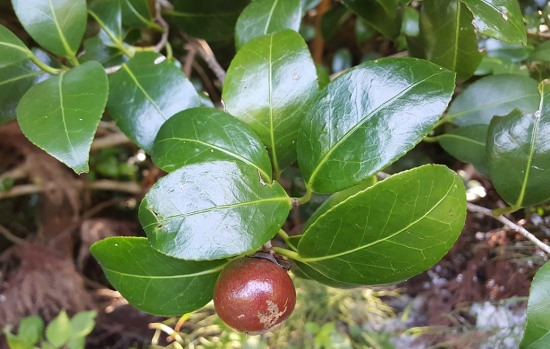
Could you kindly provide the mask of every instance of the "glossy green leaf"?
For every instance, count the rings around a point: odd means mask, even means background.
[[[286,29],[299,30],[302,16],[302,8],[300,0],[256,0],[249,4],[242,12],[237,21],[235,29],[235,42],[238,49],[251,40],[259,36],[270,34]]]
[[[363,286],[358,284],[348,283],[333,279],[325,275],[306,263],[303,263],[298,261],[294,261],[294,269],[292,269],[295,274],[298,271],[299,274],[301,272],[304,277],[308,279],[314,280],[324,285],[335,288],[345,289],[349,289],[358,287]]]
[[[393,162],[410,150],[432,129],[434,124],[447,106],[454,88],[454,73],[426,61],[409,58],[393,58],[363,63],[338,77],[325,87],[307,107],[307,113],[298,136],[298,158],[303,177],[311,190],[322,193],[336,192],[358,184]]]
[[[66,345],[66,348],[69,349],[85,349],[86,340],[85,337],[73,337],[69,339]],[[42,349],[46,349],[48,348],[44,348]]]
[[[24,43],[14,34],[7,28],[0,24],[0,69],[13,64],[18,63],[24,60],[28,59],[31,53]]]
[[[493,118],[489,127],[487,142],[487,152],[489,165],[490,177],[496,190],[512,207],[517,208],[528,206],[542,202],[550,198],[550,80],[545,80],[539,85],[540,95],[540,102],[539,107],[534,113],[523,113],[517,110],[504,117],[497,117]]]
[[[203,38],[210,41],[217,41],[229,39],[233,36],[235,25],[240,13],[248,4],[250,0],[234,0],[230,1],[224,0],[202,0],[198,1],[180,0],[174,0],[174,11],[166,11],[167,15],[171,16],[175,23],[179,26],[187,33],[193,36]]]
[[[75,56],[85,32],[87,19],[87,9],[85,0],[12,0],[13,7],[19,20],[25,29],[35,41],[48,50],[55,54],[67,57]]]
[[[34,315],[36,316],[28,316],[22,319],[19,324],[18,333],[18,337],[22,338],[28,343],[32,346],[36,343],[42,338],[42,334],[44,329],[44,322],[40,316]]]
[[[103,42],[107,43],[111,46],[116,46],[116,43],[120,43],[123,39],[122,24],[122,9],[121,0],[97,0],[92,3],[89,13],[100,26],[101,27],[100,36]]]
[[[502,59],[494,57],[485,56],[476,70],[474,75],[478,76],[489,75],[499,75],[504,74],[511,75],[519,75],[529,77],[530,73],[527,66],[514,63],[506,59]]]
[[[127,237],[113,237],[95,243],[90,250],[92,254],[99,262],[109,281],[134,307],[149,313],[166,316],[178,316],[199,309],[212,299],[214,286],[220,271],[227,262],[223,260],[200,262],[179,260],[164,255],[154,250],[145,238]]]
[[[522,15],[518,0],[461,0],[469,9],[474,17],[474,25],[480,33],[501,40],[508,42],[526,44],[527,38]]]
[[[0,68],[0,124],[4,123],[15,118],[16,116],[16,108],[21,98],[30,87],[45,77],[45,74],[29,60],[24,61]]]
[[[121,65],[126,62],[130,59],[125,55],[119,49],[111,47],[106,45],[99,35],[96,36],[86,39],[83,44],[84,46],[84,54],[79,56],[79,60],[82,64],[82,62],[93,61],[97,61],[106,67],[112,67],[117,65]]]
[[[108,109],[122,131],[137,144],[148,152],[152,150],[153,142],[162,124],[176,113],[188,108],[199,106],[201,101],[192,85],[182,72],[172,61],[166,60],[164,56],[151,52],[137,53],[128,63],[123,64],[120,70],[109,77],[110,91]]]
[[[448,131],[437,137],[438,142],[444,150],[460,161],[472,163],[480,172],[487,175],[488,171],[486,153],[486,142],[488,127],[488,125],[472,125],[458,128]]]
[[[397,282],[421,273],[434,265],[447,253],[458,237],[465,222],[466,210],[465,190],[461,179],[454,172],[443,166],[437,165],[426,165],[393,176],[359,192],[329,209],[307,228],[298,246],[299,262],[306,264],[325,277],[336,282],[367,285]]]
[[[70,321],[65,310],[62,310],[48,325],[46,328],[46,338],[50,344],[58,348],[65,344],[70,337],[71,332],[70,325]]]
[[[87,172],[89,152],[94,135],[104,110],[108,95],[108,80],[103,68],[98,62],[87,62],[71,70],[50,78],[30,88],[22,98],[17,108],[17,117],[21,130],[30,141],[70,167],[77,173]]]
[[[305,229],[306,229],[321,216],[329,210],[338,204],[347,199],[351,196],[377,183],[376,175],[368,178],[358,185],[344,190],[333,194],[320,205],[311,215],[308,219],[305,225]]]
[[[290,200],[284,190],[278,183],[268,184],[263,181],[256,168],[242,162],[213,161],[185,166],[164,177],[155,184],[142,201],[139,212],[140,221],[153,247],[162,253],[178,258],[192,260],[209,260],[233,256],[256,250],[275,235],[287,218],[290,208]]]
[[[537,271],[532,283],[527,308],[527,320],[524,335],[520,345],[520,349],[545,349],[550,347],[550,262],[548,262]]]
[[[284,31],[256,38],[242,47],[233,60],[228,70],[223,91],[223,99],[227,111],[249,125],[260,137],[269,150],[276,174],[296,160],[296,136],[305,111],[304,106],[317,92],[318,86],[316,70],[309,51],[302,37],[294,31],[284,29]]]
[[[155,25],[152,19],[152,15],[148,0],[121,0],[122,22],[124,26],[137,28],[150,27]]]
[[[516,108],[526,112],[533,112],[538,109],[540,95],[539,95],[536,81],[528,77],[506,74],[508,75],[495,75],[482,78],[467,87],[451,104],[446,118],[450,120],[455,124],[460,126],[464,126],[480,124],[489,124],[492,118],[496,115],[506,115]]]
[[[218,160],[241,161],[256,168],[265,180],[271,182],[271,175],[272,171],[269,157],[261,141],[255,133],[241,121],[222,111],[216,109],[200,107],[186,110],[175,115],[162,126],[155,140],[153,151],[153,162],[162,169],[169,172],[190,164]]]
[[[420,19],[420,35],[423,43],[425,58],[441,66],[456,72],[459,78],[468,78],[473,74],[480,63],[483,55],[478,51],[477,39],[472,22],[473,18],[468,8],[458,0],[424,0],[422,7]]]
[[[360,0],[343,0],[343,3],[352,11],[363,19],[372,27],[377,31],[389,38],[393,38],[399,33],[400,27],[400,18],[398,10],[399,4],[399,0],[372,0],[368,1]]]
[[[517,63],[519,63],[527,59],[530,53],[534,50],[534,46],[528,45],[514,44],[502,41],[492,38],[488,38],[486,39],[480,40],[479,45],[482,50],[485,51],[488,57],[494,57],[506,60]]]

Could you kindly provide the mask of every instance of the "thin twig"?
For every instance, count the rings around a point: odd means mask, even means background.
[[[212,50],[206,41],[201,39],[195,39],[185,35],[190,45],[194,47],[201,57],[212,71],[223,86],[225,78],[226,73],[225,71],[218,62]]]
[[[501,222],[507,227],[523,236],[534,243],[535,245],[548,254],[550,254],[550,246],[541,241],[534,235],[521,226],[515,223],[503,216],[495,216],[492,214],[492,210],[468,202],[467,207],[470,212],[478,213],[488,217],[490,217]]]
[[[142,187],[134,182],[122,182],[110,180],[99,180],[94,182],[90,182],[76,181],[72,183],[65,183],[65,185],[72,186],[84,189],[114,191],[124,192],[132,194],[140,194],[142,191]],[[0,200],[20,196],[35,194],[55,189],[58,185],[54,183],[48,183],[43,185],[31,184],[19,185],[14,187],[8,191],[0,192]]]
[[[169,26],[162,16],[162,8],[163,2],[159,0],[158,0],[156,1],[155,2],[155,8],[156,14],[155,18],[157,22],[162,28],[163,29],[160,41],[154,46],[154,50],[155,52],[159,52],[166,46],[168,42],[169,30]]]
[[[21,244],[25,243],[25,240],[21,238],[18,237],[12,233],[6,228],[2,225],[0,225],[0,234],[6,238],[8,240],[15,244]]]
[[[131,143],[127,136],[121,133],[117,132],[118,133],[111,134],[94,140],[91,146],[91,151],[96,151],[101,149],[110,148],[122,144],[126,144]]]
[[[23,164],[12,169],[1,174],[0,175],[0,180],[6,179],[7,178],[15,180],[18,179],[23,178],[27,176],[27,165],[28,164],[24,163]]]

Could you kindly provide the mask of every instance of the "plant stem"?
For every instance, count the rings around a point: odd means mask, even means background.
[[[72,53],[68,56],[67,57],[69,61],[73,66],[74,67],[81,65],[76,56],[76,54],[71,52]]]
[[[271,248],[278,254],[295,260],[301,260],[301,258],[297,252],[293,251],[284,248],[276,247]]]
[[[283,240],[287,246],[288,247],[295,251],[296,251],[292,244],[289,241],[290,236],[282,229],[281,228],[278,232],[278,234]]]
[[[423,138],[423,141],[429,143],[436,143],[438,142],[437,137],[436,137],[427,136]]]
[[[548,254],[550,254],[550,246],[541,241],[534,235],[521,226],[511,221],[503,216],[495,216],[492,210],[474,204],[468,203],[467,207],[470,212],[478,213],[494,219],[499,221],[509,228],[523,236],[534,243],[535,245]]]
[[[306,192],[304,195],[304,196],[297,198],[293,198],[291,199],[293,203],[297,203],[296,207],[297,206],[299,206],[309,202],[313,195],[313,193],[308,187],[306,191]]]
[[[55,75],[59,74],[63,71],[60,69],[58,69],[50,66],[43,62],[30,51],[29,58],[37,67],[38,67],[42,70],[50,74]]]

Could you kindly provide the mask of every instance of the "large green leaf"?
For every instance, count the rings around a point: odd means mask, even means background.
[[[98,62],[88,62],[71,70],[50,78],[30,88],[21,99],[17,109],[17,118],[21,129],[27,138],[36,145],[66,164],[78,173],[87,172],[89,151],[94,135],[102,115],[108,98],[108,80],[103,68]]]
[[[100,36],[103,42],[115,47],[123,41],[122,22],[122,7],[121,0],[97,0],[92,3],[89,12],[95,21],[99,23],[101,27]]]
[[[420,21],[420,34],[423,42],[425,58],[443,67],[447,68],[456,72],[458,77],[463,78],[468,78],[473,74],[480,63],[483,55],[478,51],[477,39],[472,22],[473,18],[468,8],[458,0],[424,0],[422,6]]]
[[[233,60],[228,70],[223,92],[223,99],[228,112],[247,123],[260,137],[270,152],[275,172],[279,173],[281,169],[293,163],[296,158],[296,136],[305,111],[304,106],[317,92],[318,86],[315,66],[305,42],[299,34],[291,30],[285,30],[280,32],[256,38],[242,47]]]
[[[16,116],[16,108],[21,98],[28,89],[34,84],[43,79],[46,75],[28,59],[11,65],[0,68],[0,124],[4,123],[15,118]]]
[[[363,285],[358,284],[348,283],[333,279],[325,275],[318,271],[314,268],[306,263],[303,263],[298,261],[294,261],[294,267],[293,272],[297,274],[301,272],[301,276],[308,279],[314,280],[318,282],[327,286],[335,288],[348,289],[355,288]]]
[[[83,44],[85,53],[79,56],[79,62],[85,62],[93,60],[101,63],[106,67],[110,67],[123,64],[130,59],[121,51],[119,49],[108,46],[105,43],[101,38],[100,35],[97,35],[92,37],[85,40]]]
[[[122,22],[124,26],[139,28],[146,27],[154,26],[155,24],[152,19],[152,15],[148,0],[121,0]]]
[[[149,313],[166,316],[178,316],[198,309],[206,304],[212,299],[214,286],[220,271],[227,262],[223,260],[195,262],[175,259],[159,253],[153,249],[145,238],[127,237],[113,237],[96,242],[90,249],[93,256],[97,259],[111,284],[136,308]]]
[[[391,163],[411,149],[432,129],[434,124],[447,106],[454,88],[454,74],[429,62],[410,58],[394,58],[363,63],[338,77],[325,87],[307,107],[307,113],[298,136],[298,157],[300,168],[308,186],[312,191],[326,193],[335,192],[356,185]]]
[[[265,180],[271,182],[271,175],[272,171],[269,157],[261,141],[255,133],[243,123],[225,112],[216,109],[200,107],[186,110],[175,115],[162,126],[155,140],[153,151],[153,160],[156,165],[165,171],[170,172],[183,166],[195,163],[219,160],[241,161],[255,167]]]
[[[540,102],[538,110],[532,113],[523,113],[517,110],[504,117],[495,117],[490,123],[487,140],[487,148],[490,176],[496,190],[512,207],[519,208],[542,202],[550,198],[550,80],[545,80],[539,85],[540,95]]]
[[[142,201],[139,212],[140,221],[155,249],[167,255],[183,259],[198,260],[209,260],[233,256],[257,249],[274,236],[287,218],[290,208],[290,200],[284,190],[278,183],[268,184],[263,181],[256,168],[242,162],[213,161],[182,167],[157,182]]]
[[[137,53],[128,63],[123,64],[120,70],[110,76],[110,91],[108,109],[122,131],[137,144],[148,152],[152,150],[153,142],[162,124],[174,114],[187,108],[199,106],[200,100],[192,85],[179,68],[171,61],[156,53],[150,52]]]
[[[550,347],[550,262],[548,262],[537,271],[532,283],[527,309],[527,322],[523,338],[519,348],[524,349],[545,349]]]
[[[488,171],[486,153],[486,142],[488,127],[488,125],[471,125],[451,130],[437,137],[438,142],[444,150],[460,161],[472,163],[480,172],[487,175]]]
[[[426,165],[393,176],[342,201],[328,210],[309,225],[298,245],[299,261],[306,264],[327,278],[336,282],[369,285],[396,282],[413,276],[430,268],[442,258],[456,241],[464,224],[466,212],[465,190],[461,178],[446,167],[438,165]]]
[[[180,0],[174,0],[174,11],[168,11],[167,14],[173,17],[174,22],[190,35],[203,38],[210,41],[216,41],[228,39],[233,36],[235,24],[241,11],[249,4],[250,0],[234,0],[230,1],[224,0],[202,0],[198,1]]]
[[[517,0],[460,0],[467,6],[474,16],[474,25],[480,33],[506,42],[526,44],[527,40],[526,32],[523,21],[523,18],[519,4]]]
[[[67,57],[74,57],[79,47],[86,28],[87,17],[86,0],[12,0],[13,7],[19,20],[25,29],[35,41],[48,50],[55,54]]]
[[[242,12],[237,21],[235,31],[235,36],[236,46],[239,48],[251,40],[261,35],[271,34],[284,29],[291,29],[295,31],[299,31],[302,15],[302,6],[300,0],[256,0],[249,4]]]
[[[506,115],[516,108],[526,112],[534,112],[537,108],[539,104],[539,95],[537,87],[537,82],[531,78],[517,75],[501,74],[482,78],[470,85],[451,103],[446,119],[452,120],[454,124],[461,126],[484,124],[488,125],[495,115]]]
[[[13,64],[18,63],[29,58],[31,53],[24,43],[14,34],[8,29],[2,25],[0,25],[0,69]]]
[[[372,0],[368,1],[360,0],[343,0],[343,3],[352,11],[363,19],[372,27],[377,31],[389,38],[393,38],[399,33],[400,27],[399,4],[399,0]]]

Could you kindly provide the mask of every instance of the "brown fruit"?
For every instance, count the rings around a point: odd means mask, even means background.
[[[287,319],[295,308],[296,294],[293,283],[286,270],[269,260],[260,258],[242,258],[231,262],[221,271],[214,290],[214,303],[217,314],[227,325],[239,331],[256,334],[270,330]]]

